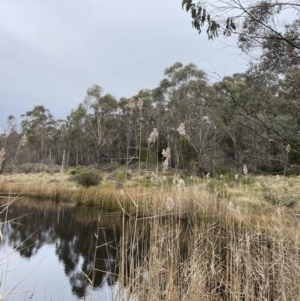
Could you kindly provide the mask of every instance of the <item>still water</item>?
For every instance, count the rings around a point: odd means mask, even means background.
[[[6,209],[4,200],[1,209],[1,232],[3,236],[0,252],[0,290],[1,300],[21,301],[28,300],[104,300],[119,300],[121,291],[118,282],[119,269],[117,261],[118,255],[118,243],[120,239],[121,217],[100,215],[99,209],[82,207],[76,207],[69,205],[56,205],[50,202],[41,201],[39,202],[21,198],[9,205]]]

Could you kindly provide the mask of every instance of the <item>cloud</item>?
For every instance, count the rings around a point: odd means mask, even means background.
[[[0,57],[6,59],[12,59],[17,56],[21,49],[20,50],[21,47],[17,40],[6,31],[2,28],[0,26],[0,42],[1,40],[0,47]]]
[[[212,65],[222,75],[245,70],[245,63],[240,60],[234,61],[237,57],[237,48],[230,48],[218,41],[208,42],[205,33],[199,35],[192,29],[190,17],[187,13],[181,10],[181,1],[168,0],[160,1],[137,0],[117,1],[80,0],[69,1],[47,0],[42,1],[30,0],[3,1],[0,12],[0,122],[17,109],[22,108],[23,112],[33,109],[33,105],[45,105],[57,119],[66,117],[83,99],[87,89],[93,84],[98,84],[104,88],[105,93],[110,93],[118,98],[122,96],[128,97],[137,94],[140,89],[155,88],[163,77],[163,70],[178,61],[184,64],[195,63],[202,69],[213,71]],[[235,40],[225,40],[234,46]]]

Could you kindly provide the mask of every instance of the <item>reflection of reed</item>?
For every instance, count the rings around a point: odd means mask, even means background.
[[[300,294],[300,288],[297,281],[300,277],[300,261],[298,224],[285,227],[289,218],[283,209],[271,212],[240,213],[236,210],[231,210],[226,203],[209,202],[201,201],[201,210],[190,212],[189,224],[171,215],[166,215],[166,209],[157,208],[152,217],[142,218],[138,217],[134,218],[128,216],[126,210],[107,215],[98,207],[81,207],[45,202],[34,202],[25,199],[10,207],[8,218],[20,217],[17,224],[11,224],[8,240],[12,245],[21,243],[20,255],[29,257],[35,254],[44,243],[55,244],[57,256],[62,264],[75,294],[79,297],[84,297],[91,288],[98,289],[105,283],[113,286],[117,281],[122,283],[120,294],[130,294],[131,300],[201,300],[239,301],[246,300],[296,300]],[[178,205],[174,202],[175,213]],[[190,204],[196,208],[197,204]]]

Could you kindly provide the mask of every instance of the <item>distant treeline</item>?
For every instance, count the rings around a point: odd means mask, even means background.
[[[130,98],[122,98],[118,100],[110,94],[104,94],[100,86],[94,85],[87,90],[86,96],[77,108],[73,109],[65,120],[55,120],[50,112],[42,105],[36,106],[22,115],[21,128],[20,132],[16,131],[16,122],[13,115],[8,117],[6,131],[0,135],[0,173],[7,167],[16,166],[27,163],[59,164],[63,169],[69,166],[83,165],[124,164],[132,165],[139,164],[140,168],[146,168],[152,164],[160,166],[164,158],[161,152],[169,147],[171,155],[170,160],[171,166],[187,169],[194,173],[201,174],[227,168],[241,168],[245,163],[251,172],[258,173],[262,172],[269,173],[291,171],[297,172],[296,167],[300,160],[299,150],[300,114],[299,102],[300,70],[296,65],[287,66],[285,75],[268,69],[264,60],[255,68],[250,68],[245,74],[234,74],[212,84],[208,80],[206,73],[193,64],[184,65],[177,63],[165,70],[164,77],[157,88],[152,90],[144,89]],[[183,126],[184,132],[180,132],[179,125]]]

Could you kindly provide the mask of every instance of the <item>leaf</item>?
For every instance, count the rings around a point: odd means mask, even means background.
[[[194,6],[194,3],[193,5],[192,0],[187,0],[186,7],[186,9],[187,13],[190,9],[190,8]]]
[[[197,15],[197,13],[196,8],[193,7],[191,11],[192,18],[195,19],[196,19]]]
[[[233,30],[236,30],[236,27],[234,22],[231,18],[231,22],[230,25]]]
[[[199,5],[198,10],[197,16],[200,18],[202,11],[202,7],[200,6]]]
[[[206,20],[206,9],[203,9],[203,11],[201,20],[201,24],[203,27],[203,25]]]

